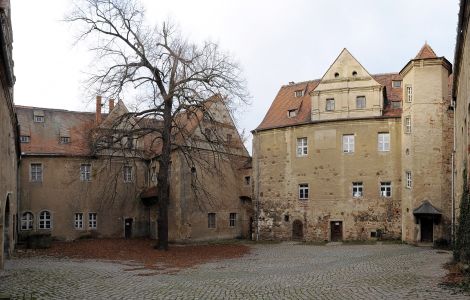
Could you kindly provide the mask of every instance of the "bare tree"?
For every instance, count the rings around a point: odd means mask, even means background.
[[[239,66],[229,55],[221,51],[216,43],[208,42],[198,44],[190,42],[183,38],[177,27],[167,21],[153,27],[146,24],[143,7],[138,1],[128,0],[78,0],[74,9],[67,17],[67,21],[80,25],[80,33],[79,41],[87,39],[93,44],[92,50],[97,54],[96,70],[90,77],[87,88],[97,94],[118,98],[129,89],[133,89],[147,107],[129,114],[128,119],[153,119],[159,121],[159,126],[139,126],[139,135],[144,136],[154,132],[161,143],[161,151],[158,156],[159,170],[157,177],[157,184],[159,204],[158,225],[158,249],[168,250],[168,214],[170,157],[172,149],[176,144],[187,143],[184,127],[178,120],[183,115],[194,114],[198,111],[205,111],[208,99],[215,97],[222,97],[225,104],[230,108],[246,102],[247,96],[245,82],[242,78]],[[217,143],[211,143],[216,151],[220,150]],[[189,158],[192,151],[185,151]]]

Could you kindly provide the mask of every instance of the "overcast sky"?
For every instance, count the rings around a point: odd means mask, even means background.
[[[146,0],[147,18],[158,23],[169,18],[178,23],[186,36],[195,42],[209,39],[219,43],[222,48],[231,53],[242,66],[252,99],[252,105],[243,108],[243,113],[236,116],[239,128],[249,132],[257,127],[266,113],[280,86],[291,81],[302,81],[320,78],[345,46],[371,74],[398,72],[419,50],[426,40],[438,55],[453,61],[457,22],[458,0],[288,0],[281,1],[275,0],[176,0],[166,1]],[[92,56],[84,45],[74,45],[74,31],[70,26],[60,21],[70,8],[70,0],[22,0],[11,1],[14,39],[13,50],[16,77],[15,94],[15,104],[74,110],[94,110],[93,99],[84,99],[81,84],[91,60]],[[251,134],[247,146],[251,153]]]

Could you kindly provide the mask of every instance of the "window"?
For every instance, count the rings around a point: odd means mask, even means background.
[[[235,227],[236,225],[236,220],[237,214],[235,213],[230,213],[229,218],[229,226],[231,227]]]
[[[392,87],[395,88],[401,88],[401,85],[402,81],[398,80],[393,80],[392,83]]]
[[[88,216],[88,228],[91,229],[97,229],[97,213],[89,213]]]
[[[346,153],[353,153],[354,151],[354,135],[343,135],[343,152]]]
[[[60,138],[60,144],[69,144],[71,140],[70,137],[62,136]]]
[[[361,182],[353,182],[353,189],[352,194],[354,198],[358,198],[363,196],[363,183]]]
[[[391,186],[391,182],[381,182],[380,185],[380,196],[385,197],[391,197],[391,193],[392,189]]]
[[[378,136],[378,151],[384,152],[386,151],[390,151],[390,134],[388,133],[379,133]]]
[[[44,121],[44,116],[36,115],[34,117],[34,122],[39,123],[43,123]]]
[[[231,134],[227,134],[226,137],[227,144],[228,142],[230,144],[232,141],[232,135]]]
[[[413,95],[412,92],[413,92],[412,90],[412,86],[407,86],[406,89],[406,101],[410,103],[412,102]]]
[[[308,150],[307,137],[302,137],[304,138],[297,138],[297,156],[305,156],[308,154]]]
[[[40,163],[33,163],[30,165],[30,169],[31,175],[30,173],[31,178],[31,182],[42,182],[43,173],[42,168],[42,164]]]
[[[133,149],[134,147],[134,140],[132,136],[126,136],[126,147],[129,149]]]
[[[407,188],[411,189],[412,185],[412,176],[411,171],[407,171],[406,174],[406,188]]]
[[[331,99],[326,99],[326,111],[334,111],[335,107],[335,101],[332,97]]]
[[[299,184],[299,199],[302,200],[308,200],[309,192],[309,188],[308,184]]]
[[[356,77],[357,75],[357,71],[353,71],[352,74],[353,77]]]
[[[26,212],[22,214],[21,221],[21,230],[31,230],[33,229],[33,225],[34,219],[33,214],[30,212]]]
[[[81,164],[80,169],[80,180],[83,181],[91,181],[91,164]]]
[[[391,103],[391,107],[392,109],[396,109],[401,108],[401,102],[399,101],[392,101]]]
[[[20,136],[20,142],[23,143],[29,143],[30,141],[30,136],[27,136],[24,135]]]
[[[297,110],[295,109],[291,109],[293,110],[288,110],[288,117],[291,118],[296,116],[297,114]]]
[[[250,176],[246,176],[245,175],[244,180],[245,185],[250,185],[251,181],[251,177]]]
[[[366,100],[365,96],[357,96],[356,99],[356,109],[365,109],[366,107]]]
[[[214,213],[208,213],[208,228],[216,228],[216,214]]]
[[[123,169],[123,178],[124,182],[128,183],[133,181],[133,177],[132,166],[124,166]]]
[[[51,229],[52,227],[52,220],[51,215],[49,211],[41,211],[39,217],[39,229]]]
[[[83,213],[75,213],[75,229],[83,229]]]
[[[405,117],[405,133],[411,133],[411,118],[412,117],[409,116]]]
[[[296,91],[295,92],[295,97],[302,97],[304,95],[304,91],[302,90],[298,90]]]
[[[334,72],[334,77],[337,78],[339,77],[339,73],[337,71],[335,74]]]

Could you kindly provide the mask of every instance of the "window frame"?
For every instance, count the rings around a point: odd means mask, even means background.
[[[211,229],[215,229],[216,227],[216,213],[208,213],[208,228]]]
[[[325,102],[325,111],[334,111],[335,109],[335,99],[333,98],[327,98]]]
[[[97,230],[97,213],[95,212],[88,212],[88,229],[93,230]]]
[[[90,182],[92,179],[92,164],[90,163],[84,163],[80,164],[80,181],[85,182]],[[89,170],[87,170],[87,167],[89,167]]]
[[[20,230],[23,231],[27,231],[34,230],[34,214],[30,211],[26,211],[21,214],[20,225]],[[25,219],[26,216],[30,216],[32,218],[28,219],[28,218]],[[27,226],[24,226],[25,225]]]
[[[309,198],[309,184],[307,183],[302,183],[298,185],[298,199],[301,200],[308,200]]]
[[[308,138],[306,137],[301,137],[296,139],[297,143],[296,144],[296,156],[299,157],[304,157],[308,155]]]
[[[30,143],[30,136],[26,135],[20,135],[20,143]]]
[[[352,182],[352,197],[355,198],[362,198],[364,195],[364,187],[363,182]]]
[[[292,118],[297,116],[297,109],[289,109],[287,112],[287,114],[288,118]]]
[[[304,90],[297,90],[293,92],[295,93],[294,94],[295,98],[299,98],[304,96]]]
[[[45,119],[45,117],[40,115],[34,115],[33,118],[34,123],[44,123]]]
[[[123,168],[123,182],[125,183],[129,183],[133,182],[134,178],[133,173],[133,166],[129,165],[124,165]]]
[[[232,227],[236,227],[237,213],[232,213],[234,212],[230,213],[229,214],[229,227],[234,228]]]
[[[413,97],[413,90],[412,85],[406,85],[406,96],[405,98],[407,103],[412,103]]]
[[[392,80],[392,88],[401,88],[402,86],[402,81],[400,80]],[[395,83],[398,83],[398,86],[395,85]]]
[[[43,182],[43,164],[41,163],[30,163],[30,182]],[[35,168],[39,168],[35,170],[34,170]]]
[[[366,96],[362,96],[363,95],[359,96],[356,96],[356,109],[366,109],[367,105],[366,107]],[[362,103],[362,101],[358,101],[360,100],[364,100],[363,101],[363,107],[361,107],[360,108],[359,103]]]
[[[405,133],[407,134],[411,134],[412,130],[411,116],[405,116]]]
[[[52,213],[48,210],[41,210],[38,217],[38,229],[41,230],[52,230],[53,226],[53,222]],[[48,218],[45,217],[47,216]]]
[[[388,132],[379,132],[377,136],[378,142],[378,151],[381,152],[390,152],[391,145],[390,138],[390,133]],[[388,141],[384,138],[387,137]]]
[[[60,144],[70,144],[71,142],[71,138],[67,136],[60,136],[59,141]]]
[[[380,184],[380,196],[386,198],[391,198],[392,196],[392,185],[391,181],[381,181]]]
[[[412,187],[412,175],[411,171],[406,171],[405,174],[405,181],[406,179],[405,183],[406,185],[404,186],[408,189],[411,189]]]
[[[75,213],[74,216],[74,226],[75,230],[83,230],[84,228],[84,214],[82,213]],[[80,218],[76,218],[79,216],[80,216]],[[81,226],[78,226],[79,225]]]
[[[342,149],[343,153],[347,154],[351,154],[355,152],[355,135],[353,134],[343,134],[342,139]]]

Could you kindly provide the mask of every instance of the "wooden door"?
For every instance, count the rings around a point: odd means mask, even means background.
[[[342,241],[343,237],[342,230],[342,221],[334,221],[330,223],[331,231],[331,241],[335,242],[338,241]]]
[[[131,218],[126,218],[125,221],[125,238],[128,239],[132,237],[132,227],[133,219]]]
[[[299,240],[303,239],[303,225],[302,221],[298,220],[295,220],[292,225],[292,239],[295,240]]]

